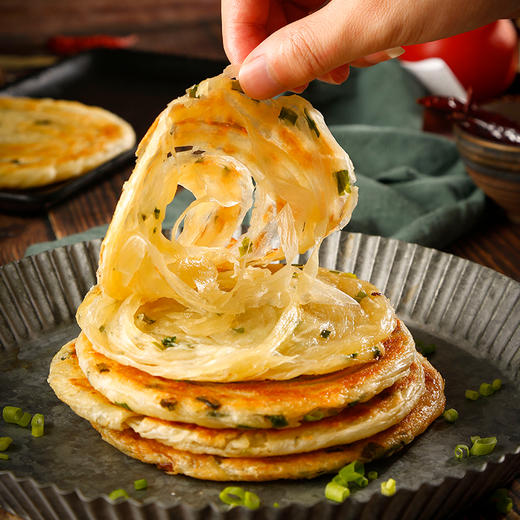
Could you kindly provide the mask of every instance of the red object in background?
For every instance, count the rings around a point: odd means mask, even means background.
[[[406,52],[400,57],[404,61],[416,61],[435,57],[442,58],[452,70],[465,89],[472,89],[474,100],[479,101],[490,99],[504,92],[511,84],[517,71],[518,63],[518,36],[511,20],[498,20],[498,21],[472,31],[436,41],[404,47]]]
[[[72,55],[87,50],[97,48],[126,48],[132,46],[137,40],[137,35],[119,36],[102,35],[80,36],[67,36],[59,35],[50,38],[47,42],[47,46],[51,52],[61,55]]]

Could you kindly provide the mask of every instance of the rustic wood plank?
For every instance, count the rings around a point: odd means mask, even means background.
[[[471,232],[460,239],[445,250],[456,255],[473,261],[491,268],[520,282],[520,226],[511,222],[499,208],[491,204],[486,213],[486,219]]]
[[[54,240],[56,237],[46,216],[22,217],[0,214],[0,265],[22,258],[27,247],[33,243],[45,241]]]

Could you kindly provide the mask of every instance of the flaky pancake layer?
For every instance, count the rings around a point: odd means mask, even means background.
[[[253,428],[295,427],[309,420],[335,415],[349,404],[367,401],[405,375],[414,359],[415,351],[413,339],[404,324],[399,321],[397,327],[384,343],[384,356],[377,361],[325,375],[312,377],[302,377],[287,381],[270,381],[221,384],[171,380],[150,375],[134,368],[122,365],[95,351],[86,337],[82,333],[76,342],[76,351],[80,366],[92,386],[112,402],[124,402],[137,413],[170,421],[184,422],[212,428],[246,427]]]
[[[426,389],[413,410],[399,423],[375,435],[351,444],[301,454],[272,457],[256,458],[251,457],[227,458],[210,455],[196,454],[166,446],[158,441],[143,438],[129,428],[121,431],[111,429],[92,423],[106,441],[127,455],[147,463],[155,464],[168,474],[183,474],[200,479],[220,481],[262,481],[282,479],[295,479],[312,478],[325,473],[336,471],[344,465],[356,459],[365,462],[393,454],[401,449],[424,431],[443,411],[445,404],[443,379],[427,360],[420,358],[424,369]]]
[[[56,357],[52,365],[49,381],[59,398],[63,400],[80,416],[104,426],[121,430],[129,426],[144,437],[158,440],[177,449],[198,453],[206,453],[232,457],[247,456],[262,457],[311,451],[336,445],[350,443],[384,430],[403,419],[416,404],[424,390],[424,376],[421,362],[412,364],[408,374],[393,385],[367,402],[346,408],[339,415],[306,423],[299,427],[280,429],[213,429],[182,423],[171,422],[135,414],[126,403],[112,404],[102,395],[93,390],[79,368],[73,348],[66,346]]]

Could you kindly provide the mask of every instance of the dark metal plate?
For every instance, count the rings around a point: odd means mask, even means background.
[[[407,448],[389,459],[369,464],[381,477],[353,495],[341,506],[327,502],[323,495],[327,477],[305,481],[244,484],[245,488],[258,493],[263,505],[256,513],[240,508],[231,511],[219,501],[218,494],[226,484],[200,481],[182,476],[166,476],[153,467],[128,458],[103,442],[93,429],[56,398],[46,382],[50,359],[62,344],[79,332],[72,317],[85,291],[93,283],[100,241],[83,243],[45,253],[0,268],[0,393],[0,405],[15,404],[29,411],[44,413],[47,420],[47,435],[34,440],[28,430],[2,423],[0,433],[14,438],[9,461],[0,461],[0,505],[24,518],[157,519],[172,518],[193,519],[248,518],[319,519],[382,518],[386,519],[443,518],[459,510],[491,489],[511,479],[520,470],[520,348],[520,284],[493,271],[445,253],[393,240],[358,234],[338,233],[328,238],[321,252],[321,265],[353,272],[377,285],[390,297],[398,312],[418,339],[438,345],[431,361],[445,377],[448,406],[458,409],[461,418],[453,426],[439,419]],[[468,443],[470,435],[498,436],[498,445],[492,455],[457,461],[452,457],[455,444]],[[465,400],[464,390],[500,376],[505,386],[497,394],[474,402]],[[395,477],[399,493],[389,499],[380,494],[380,481]],[[111,490],[123,487],[133,498],[113,505],[106,497]],[[133,480],[146,477],[149,490],[133,491]]]

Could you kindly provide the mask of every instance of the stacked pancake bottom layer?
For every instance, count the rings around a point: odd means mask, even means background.
[[[442,378],[429,362],[415,351],[413,340],[403,323],[399,322],[396,329],[384,343],[385,354],[378,360],[330,374],[300,377],[293,380],[234,383],[209,383],[171,380],[149,375],[134,368],[126,367],[97,353],[83,335],[67,344],[57,353],[51,365],[49,381],[57,396],[101,433],[103,439],[131,457],[156,465],[168,474],[180,473],[207,480],[245,480],[256,481],[307,478],[334,471],[353,460],[367,461],[393,454],[425,430],[432,421],[441,414],[445,403]]]

